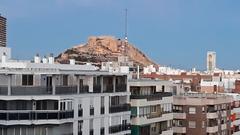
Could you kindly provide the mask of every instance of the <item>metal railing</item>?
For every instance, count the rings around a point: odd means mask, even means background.
[[[122,105],[118,105],[110,106],[109,109],[109,113],[116,113],[121,112],[130,111],[130,104],[120,104]]]
[[[64,119],[73,118],[73,110],[69,110],[71,111],[5,111],[0,113],[0,120],[10,121],[13,120],[45,120],[58,119],[56,120]]]
[[[89,93],[89,86],[87,85],[82,85],[84,86],[80,86],[79,89],[79,93]]]
[[[130,130],[131,128],[130,124],[123,124],[119,125],[111,126],[109,128],[109,133],[111,133],[111,134],[120,132]]]
[[[125,84],[116,84],[115,89],[116,87],[116,92],[126,92],[127,90],[127,85]]]
[[[7,95],[8,93],[8,86],[0,86],[0,95]]]
[[[132,95],[131,94],[130,99],[147,99],[148,101],[157,100],[162,100],[163,97],[171,97],[172,95],[172,93],[170,92],[157,92],[157,93],[146,95]]]
[[[56,86],[56,94],[77,94],[77,86],[73,85],[74,86]]]
[[[52,87],[40,86],[12,86],[11,89],[11,95],[47,95],[52,93]]]
[[[112,84],[108,84],[104,87],[106,88],[102,91],[105,93],[109,93],[113,92],[113,85]]]
[[[101,85],[100,84],[98,85],[93,85],[93,93],[101,93]]]

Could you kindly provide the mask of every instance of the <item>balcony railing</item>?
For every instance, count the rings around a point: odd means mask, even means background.
[[[80,86],[79,89],[79,93],[89,93],[89,86],[87,85],[82,85],[84,86]]]
[[[130,111],[130,105],[128,104],[121,104],[123,105],[118,105],[110,106],[109,111],[109,113],[116,113],[121,112]]]
[[[56,94],[77,94],[77,86],[56,86]]]
[[[127,90],[127,85],[125,84],[116,84],[116,92],[126,92]]]
[[[11,95],[47,95],[52,93],[52,87],[40,86],[12,86],[11,89]]]
[[[15,120],[45,120],[58,119],[56,120],[64,119],[73,118],[73,110],[69,111],[9,111],[1,112],[0,115],[0,120],[4,120],[8,121]]]
[[[7,95],[8,93],[8,86],[0,86],[0,95]]]
[[[131,128],[130,124],[124,124],[120,125],[117,125],[109,127],[109,133],[111,133],[111,134],[120,132],[130,130]]]
[[[104,88],[103,92],[108,93],[114,92],[113,91],[113,85],[112,84],[108,84],[105,86],[105,90]]]
[[[158,92],[153,94],[147,95],[131,95],[130,98],[133,99],[147,99],[149,101],[158,100],[162,100],[163,97],[171,97],[172,95],[172,93],[170,92]]]
[[[93,93],[101,93],[101,85],[100,84],[98,85],[93,85]]]

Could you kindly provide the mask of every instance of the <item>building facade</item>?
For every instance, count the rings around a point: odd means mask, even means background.
[[[7,38],[6,37],[7,33],[6,35],[6,18],[2,17],[0,13],[0,47],[6,47]]]
[[[231,123],[230,119],[231,113],[231,100],[232,100],[231,96],[226,95],[222,94],[209,94],[199,93],[184,93],[186,94],[176,96],[174,97],[173,106],[173,114],[174,118],[173,123],[173,127],[174,135],[230,135],[231,133]]]
[[[230,116],[231,124],[231,130],[232,135],[239,135],[240,133],[240,94],[232,93],[226,93],[226,95],[232,96],[232,102],[231,109],[232,107],[231,114],[231,118]]]
[[[127,87],[127,75],[125,74],[105,72],[99,70],[94,66],[90,65],[60,64],[54,64],[54,59],[51,57],[42,59],[38,56],[35,57],[34,62],[26,61],[16,61],[8,59],[4,54],[1,59],[0,68],[0,135],[127,135],[131,133],[130,126],[130,110],[129,99],[130,93]]]
[[[129,83],[130,90],[131,94],[130,98],[131,106],[131,121],[132,125],[131,132],[132,130],[132,135],[169,135],[173,134],[172,125],[173,114],[172,113],[172,105],[173,101],[172,92],[172,83],[168,81],[148,80],[130,80]]]
[[[216,52],[210,51],[208,51],[207,54],[207,71],[211,71],[210,72],[215,70],[216,68]]]

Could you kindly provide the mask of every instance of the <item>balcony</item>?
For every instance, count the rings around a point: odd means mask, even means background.
[[[99,84],[94,84],[93,87],[93,93],[101,93],[101,85]]]
[[[56,94],[61,94],[59,95],[64,94],[77,94],[77,86],[56,86]]]
[[[208,106],[207,108],[207,112],[210,113],[214,113],[218,111],[217,108],[216,110],[214,106]]]
[[[112,84],[108,84],[104,87],[106,88],[102,91],[105,93],[112,93],[113,91],[113,85]]]
[[[218,128],[220,127],[217,126],[213,126],[215,127],[207,127],[207,133],[214,133],[218,132]]]
[[[11,89],[11,95],[47,95],[52,93],[52,87],[38,86],[12,86]]]
[[[211,113],[207,113],[207,119],[214,119],[218,118],[219,115],[218,112],[213,112]]]
[[[130,130],[131,128],[130,124],[126,124],[124,125],[123,123],[122,125],[118,125],[112,126],[109,127],[109,133],[112,134],[124,131]]]
[[[174,120],[175,119],[186,119],[186,113],[173,113]]]
[[[59,120],[64,119],[73,118],[73,111],[5,111],[0,113],[0,120],[10,121],[13,120],[50,120],[55,119]]]
[[[80,86],[79,89],[79,93],[89,93],[89,86],[87,85],[82,85],[84,86]]]
[[[156,93],[148,95],[131,95],[130,98],[133,99],[147,99],[147,101],[160,100],[162,100],[163,97],[171,97],[172,95],[172,93],[170,92],[159,92],[157,93]]]
[[[173,129],[174,133],[185,134],[186,132],[186,127],[173,127]]]
[[[8,86],[0,86],[0,95],[7,95],[8,93]]]
[[[115,89],[116,87],[116,92],[126,92],[127,90],[127,85],[125,84],[116,84]]]
[[[118,105],[110,106],[109,111],[109,113],[117,113],[121,112],[130,111],[130,105],[128,104],[121,104],[123,105]]]

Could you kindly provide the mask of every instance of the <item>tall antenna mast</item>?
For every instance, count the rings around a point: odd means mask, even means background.
[[[128,37],[127,30],[127,13],[128,11],[126,7],[125,12],[125,38],[123,48],[123,53],[125,57],[127,54],[126,50],[127,52],[128,38],[127,35]]]
[[[126,43],[128,38],[126,37],[128,36],[127,33],[127,16],[128,14],[127,13],[128,11],[126,7],[125,12],[125,41]]]

